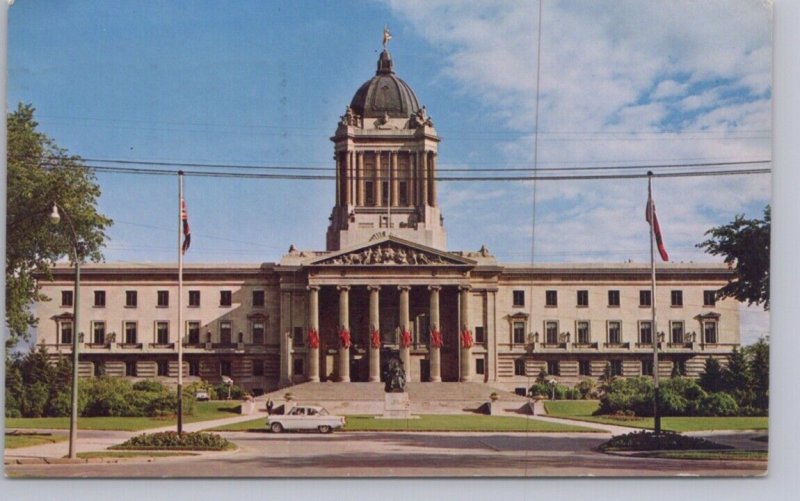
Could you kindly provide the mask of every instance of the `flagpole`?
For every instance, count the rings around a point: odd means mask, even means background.
[[[182,320],[183,298],[183,251],[182,246],[184,201],[183,186],[183,171],[178,171],[179,183],[178,232],[178,299],[177,303],[178,311],[177,319],[178,363],[178,374],[177,393],[178,401],[177,424],[177,431],[179,435],[183,433],[183,400],[182,396],[183,376],[183,329]]]
[[[648,202],[647,207],[650,231],[650,252],[651,274],[651,302],[652,310],[651,333],[653,344],[653,367],[654,389],[654,400],[653,404],[654,414],[654,428],[656,435],[661,433],[660,399],[659,376],[658,343],[659,345],[658,332],[656,326],[656,278],[654,250],[655,230],[654,204],[652,197],[652,180],[653,172],[648,170]]]

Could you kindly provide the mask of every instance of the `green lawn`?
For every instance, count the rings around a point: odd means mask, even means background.
[[[499,431],[522,432],[598,432],[596,430],[578,426],[556,424],[532,420],[520,417],[469,415],[423,415],[416,419],[377,419],[373,416],[353,415],[346,417],[347,421],[344,431],[475,431],[486,432]],[[217,427],[210,431],[266,431],[265,418]]]
[[[68,435],[48,435],[39,434],[35,435],[25,434],[5,434],[4,448],[8,449],[12,449],[60,442],[68,440]]]
[[[667,416],[662,418],[662,429],[676,432],[697,431],[728,430],[766,430],[768,426],[768,417],[687,417],[683,416],[677,417]],[[599,405],[599,401],[566,401],[549,401],[544,403],[549,416],[571,419],[637,428],[654,429],[653,418],[616,419],[609,417],[592,415]]]
[[[80,417],[78,421],[78,429],[89,430],[111,430],[136,431],[173,425],[177,423],[176,417],[164,418],[134,417]],[[195,403],[195,414],[184,416],[184,422],[189,423],[223,418],[238,415],[238,408],[240,404],[238,401],[209,401]],[[6,429],[69,429],[69,417],[59,417],[57,418],[6,418],[5,425]]]

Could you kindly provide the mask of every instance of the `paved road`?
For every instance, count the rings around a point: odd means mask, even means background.
[[[413,477],[440,476],[492,476],[509,477],[532,476],[683,476],[691,475],[738,476],[760,475],[766,473],[766,463],[735,461],[688,461],[649,459],[608,455],[593,451],[594,447],[609,438],[608,434],[572,434],[353,432],[326,435],[299,433],[292,434],[238,433],[224,434],[240,447],[236,452],[206,454],[191,458],[159,458],[152,461],[91,464],[54,464],[6,465],[6,473],[10,476],[84,477]],[[749,437],[734,433],[730,438],[740,441]],[[716,436],[717,441],[725,441],[725,436]],[[755,448],[759,448],[759,442],[753,442]]]

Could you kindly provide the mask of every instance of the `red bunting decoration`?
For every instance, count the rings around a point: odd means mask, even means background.
[[[468,329],[464,329],[462,332],[461,337],[462,348],[468,348],[472,347],[473,343],[473,339],[471,333]]]
[[[443,343],[441,332],[437,330],[433,330],[431,333],[431,344],[433,347],[440,348],[442,347]]]
[[[408,348],[411,344],[411,336],[410,332],[404,330],[401,335],[401,346],[404,348]]]
[[[380,334],[378,330],[373,330],[371,334],[371,347],[375,349],[379,349],[381,347],[381,343]]]
[[[350,331],[346,329],[342,329],[339,334],[340,341],[341,343],[341,347],[346,349],[350,348],[351,344]]]
[[[308,337],[309,347],[312,348],[319,348],[320,344],[319,336],[317,330],[312,328],[313,329],[310,329],[308,333]]]

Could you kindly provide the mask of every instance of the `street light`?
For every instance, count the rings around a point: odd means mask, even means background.
[[[76,458],[77,424],[78,392],[78,367],[79,345],[78,341],[79,335],[79,314],[80,298],[79,294],[80,282],[80,263],[82,258],[77,237],[74,226],[67,212],[61,207],[70,230],[71,234],[74,254],[75,278],[73,300],[73,322],[72,345],[73,358],[72,369],[72,385],[69,448],[69,458],[73,459]],[[61,218],[59,211],[59,206],[54,201],[50,217],[51,224],[59,225]]]
[[[557,385],[557,381],[554,379],[550,379],[548,382],[551,388],[551,400],[555,400],[555,390]]]

